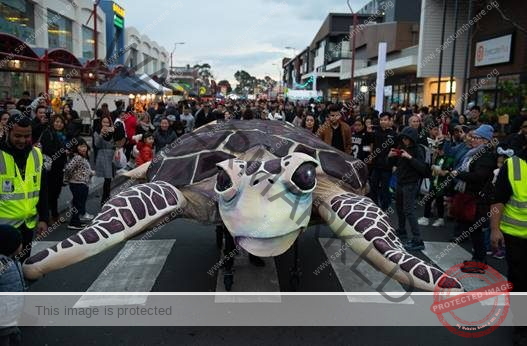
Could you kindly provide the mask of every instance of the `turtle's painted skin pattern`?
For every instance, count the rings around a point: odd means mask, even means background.
[[[459,291],[464,290],[456,279],[442,277],[442,272],[405,251],[389,222],[388,216],[368,198],[361,196],[366,191],[368,174],[364,163],[327,145],[309,132],[278,121],[233,121],[222,124],[209,124],[182,138],[173,146],[156,157],[145,172],[148,183],[134,186],[112,198],[87,228],[62,242],[31,257],[24,263],[24,275],[30,279],[36,279],[47,273],[83,260],[136,235],[167,218],[183,217],[210,224],[224,223],[233,237],[248,251],[255,254],[277,255],[286,251],[307,224],[325,223],[358,254],[362,254],[382,271],[402,283],[428,291],[447,286]],[[254,225],[265,225],[261,233]],[[276,198],[282,191],[284,198]],[[257,232],[249,232],[249,228],[255,228]]]

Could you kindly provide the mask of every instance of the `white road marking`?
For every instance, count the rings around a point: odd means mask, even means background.
[[[422,252],[440,267],[444,271],[449,269],[458,264],[463,263],[464,260],[470,260],[473,255],[463,248],[453,243],[443,242],[425,242],[425,248]],[[483,276],[479,275],[462,278],[460,280],[467,292],[496,283],[496,279],[487,272]],[[481,302],[484,305],[492,305],[495,299],[488,299]],[[504,298],[502,297],[498,299],[498,305],[504,305]],[[503,279],[508,279],[503,274]],[[472,274],[464,274],[468,276]],[[486,278],[487,282],[482,278]]]
[[[265,262],[265,267],[257,267],[251,264],[247,254],[243,252],[239,255],[234,257],[234,282],[232,288],[233,295],[215,295],[215,303],[281,303],[281,295],[261,295],[236,295],[235,292],[280,292],[279,281],[274,258],[262,258]],[[223,269],[219,269],[217,276],[216,292],[226,292],[223,281],[224,277],[223,273]]]
[[[150,292],[175,242],[175,239],[164,239],[162,240],[134,240],[128,241],[121,251],[117,254],[95,281],[91,285],[87,292]],[[147,299],[147,295],[115,296],[97,296],[83,295],[77,302],[74,307],[77,308],[94,306],[117,305],[132,305],[145,304]]]
[[[389,279],[383,287],[382,284],[386,279],[386,275],[364,261],[347,246],[343,247],[341,240],[329,238],[319,238],[319,241],[327,257],[327,259],[335,272],[340,283],[345,292],[377,292],[375,288],[379,288],[383,292],[401,292],[401,295],[391,296],[387,298],[381,295],[348,295],[347,297],[349,302],[358,303],[386,303],[409,304],[415,304],[414,300],[409,296],[399,302],[397,300],[402,297],[406,291],[396,280]],[[352,270],[351,266],[358,261],[356,270],[362,274],[369,282],[363,279]],[[391,302],[388,298],[396,300]]]
[[[53,246],[60,242],[58,241],[36,241],[38,242],[33,242],[31,250],[31,254],[32,256],[43,250]]]

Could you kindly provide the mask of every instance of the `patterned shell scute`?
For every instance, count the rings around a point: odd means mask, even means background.
[[[294,126],[288,123],[280,121],[250,120],[252,121],[232,120],[227,122],[212,123],[201,127],[190,134],[184,135],[155,157],[147,172],[148,180],[164,180],[176,186],[183,186],[193,184],[213,176],[217,172],[216,164],[225,160],[237,157],[243,153],[255,147],[263,148],[279,158],[283,157],[294,152],[302,152],[319,160],[323,172],[338,179],[342,179],[353,188],[362,187],[367,179],[367,172],[366,165],[348,155],[333,148],[308,131]]]

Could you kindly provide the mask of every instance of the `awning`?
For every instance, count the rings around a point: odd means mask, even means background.
[[[159,91],[160,93],[167,94],[172,94],[172,90],[161,85],[154,80],[149,76],[146,74],[142,74],[142,75],[138,77],[143,81]]]
[[[130,94],[159,94],[160,92],[155,88],[145,82],[135,75],[129,75],[126,71],[122,71],[122,72],[110,80],[96,87],[90,89],[89,91],[103,93]]]

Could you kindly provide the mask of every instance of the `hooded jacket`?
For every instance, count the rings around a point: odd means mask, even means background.
[[[408,147],[400,146],[400,148],[408,152],[413,158],[409,159],[398,156],[389,158],[389,159],[397,168],[396,173],[398,185],[418,183],[423,178],[431,176],[431,169],[425,162],[424,152],[418,143],[418,134],[416,129],[410,127],[406,127],[401,132],[399,136],[400,138],[405,137],[410,139],[411,143]]]

